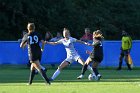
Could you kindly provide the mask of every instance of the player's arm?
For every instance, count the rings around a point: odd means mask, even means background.
[[[76,42],[78,42],[82,44],[84,44],[89,46],[92,45],[88,43],[80,40],[76,40]]]
[[[20,44],[20,48],[25,48],[25,47],[27,43],[27,35],[24,35],[23,39],[22,37],[22,42]]]
[[[21,42],[20,47],[21,48],[25,48],[25,47],[27,43],[28,42]]]
[[[45,41],[43,40],[41,40],[42,45],[41,48],[42,53],[44,50],[45,45]]]
[[[90,54],[93,53],[88,50],[86,50],[86,53],[90,55]]]
[[[45,41],[46,44],[56,45],[60,43],[57,42],[51,42]]]
[[[95,47],[96,46],[102,43],[99,41],[98,41],[93,44],[89,46],[91,46]]]

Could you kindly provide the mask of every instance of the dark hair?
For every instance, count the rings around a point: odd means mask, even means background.
[[[96,38],[98,40],[103,40],[104,38],[103,33],[99,30],[93,32],[94,38]]]
[[[122,36],[127,36],[128,34],[124,29],[122,32]]]

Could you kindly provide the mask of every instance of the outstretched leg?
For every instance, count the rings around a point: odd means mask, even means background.
[[[59,66],[58,68],[54,73],[50,80],[52,81],[60,74],[62,69],[69,65],[69,62],[65,61],[63,61]]]
[[[88,58],[85,63],[86,64],[84,64],[82,59],[79,59],[78,62],[83,65],[81,72],[81,75],[76,78],[79,79],[83,78],[85,73],[87,69],[92,73],[90,74],[94,74],[93,69],[89,66],[90,62],[92,62],[91,58]]]

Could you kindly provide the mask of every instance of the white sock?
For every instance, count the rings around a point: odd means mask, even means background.
[[[87,69],[89,70],[92,75],[96,74],[94,73],[92,67],[88,65]]]
[[[40,65],[42,70],[45,70],[45,66],[44,68],[42,65]]]
[[[61,71],[58,69],[57,69],[51,78],[54,80],[60,73]]]

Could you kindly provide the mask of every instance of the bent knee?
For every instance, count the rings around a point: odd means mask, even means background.
[[[58,66],[58,70],[62,71],[60,70],[64,69],[60,66]]]

